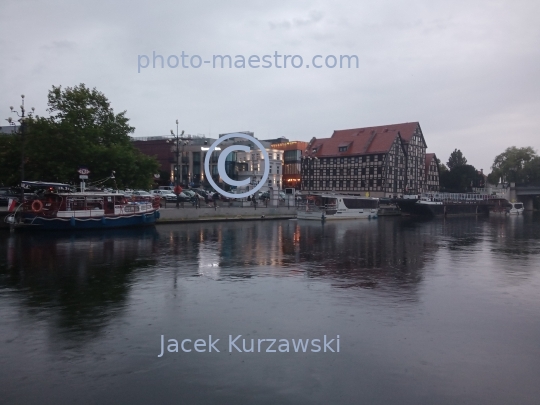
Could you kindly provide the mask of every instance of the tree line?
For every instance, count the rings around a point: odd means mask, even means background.
[[[20,182],[21,159],[24,155],[25,180],[45,181],[78,184],[79,180],[78,167],[87,167],[90,171],[90,182],[110,177],[114,170],[116,185],[120,188],[149,188],[152,183],[153,174],[158,172],[159,165],[155,158],[144,155],[133,146],[129,136],[136,129],[130,125],[125,111],[116,114],[103,93],[81,84],[73,87],[53,86],[48,95],[48,117],[37,116],[25,119],[16,133],[0,136],[0,182],[5,186],[17,186]],[[111,179],[105,186],[113,187],[114,183]]]
[[[472,191],[473,188],[481,188],[486,186],[486,182],[493,185],[501,183],[532,184],[540,184],[540,158],[532,147],[524,147],[520,148],[513,146],[508,148],[503,152],[495,157],[494,162],[491,167],[491,173],[486,176],[480,172],[473,166],[468,164],[466,158],[460,150],[455,149],[451,154],[446,165],[438,161],[440,176],[440,185],[441,191],[452,192],[465,192]]]

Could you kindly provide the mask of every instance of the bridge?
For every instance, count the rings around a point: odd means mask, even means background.
[[[517,186],[511,182],[509,190],[509,201],[519,201],[523,203],[525,210],[533,210],[533,202],[534,198],[540,196],[540,185],[519,185]]]

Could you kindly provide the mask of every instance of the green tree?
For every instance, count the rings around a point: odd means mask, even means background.
[[[451,192],[471,192],[473,187],[484,187],[483,183],[484,179],[482,175],[481,176],[473,165],[461,165],[453,168],[453,169],[445,171],[440,173],[440,184],[442,191]]]
[[[435,157],[436,161],[437,164],[439,169],[439,173],[441,174],[448,171],[448,169],[445,164],[440,161],[441,160]]]
[[[463,166],[467,164],[467,160],[463,155],[461,151],[457,149],[455,149],[451,154],[447,163],[448,168],[451,170],[456,167],[461,166]]]
[[[29,121],[25,137],[25,179],[78,183],[77,167],[86,166],[91,172],[90,182],[108,177],[114,169],[116,173],[116,181],[119,187],[148,188],[152,182],[152,175],[157,172],[159,164],[156,160],[143,154],[133,146],[129,136],[135,129],[129,125],[125,111],[115,114],[104,94],[94,89],[88,88],[83,84],[73,87],[62,88],[53,86],[48,95],[48,110],[50,118],[38,117]],[[0,155],[0,167],[19,167],[12,159],[20,150],[20,144],[15,137],[7,146],[9,150],[4,160]],[[5,181],[16,184],[17,173],[4,175]]]
[[[501,178],[506,182],[524,183],[531,182],[535,182],[540,180],[540,168],[538,165],[538,156],[532,147],[528,147],[518,148],[513,146],[508,148],[502,153],[496,156],[492,167],[492,171],[488,177],[488,181],[493,184],[497,184]]]
[[[456,149],[451,154],[448,161],[448,169],[442,164],[439,165],[440,173],[440,186],[442,191],[451,192],[471,192],[473,187],[484,187],[484,177],[478,172],[474,166],[467,164],[467,159],[465,158],[460,150]]]

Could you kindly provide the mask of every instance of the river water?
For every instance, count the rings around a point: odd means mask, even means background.
[[[163,225],[146,229],[84,233],[0,234],[0,404],[237,404],[540,404],[540,214],[517,217],[459,218],[418,221],[392,217],[325,224],[290,220]],[[313,339],[333,341],[325,350],[316,351]],[[254,338],[254,352],[243,352],[242,339],[248,346]],[[207,351],[209,335],[218,340],[211,353]],[[310,339],[306,352],[292,343]],[[228,343],[240,334],[236,342],[242,353]],[[181,341],[191,339],[184,347],[192,352],[182,352]],[[161,335],[167,345],[161,358]],[[204,339],[206,347],[201,342],[194,351],[195,339]]]

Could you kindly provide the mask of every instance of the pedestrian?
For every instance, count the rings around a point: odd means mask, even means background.
[[[219,195],[216,191],[213,195],[213,200],[215,209],[217,206],[217,202],[219,198]]]

